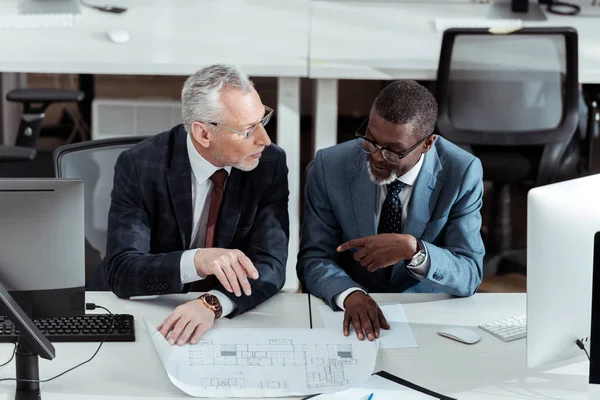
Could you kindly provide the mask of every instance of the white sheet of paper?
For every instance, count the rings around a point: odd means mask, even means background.
[[[384,305],[380,307],[390,326],[389,330],[380,329],[380,338],[376,340],[380,349],[399,348],[411,348],[418,347],[418,345],[402,308],[401,304],[394,304],[392,305]],[[334,312],[326,305],[321,305],[319,309],[322,319],[327,329],[334,330],[342,332],[344,311]]]
[[[357,387],[339,392],[320,395],[313,398],[320,400],[335,399],[367,400],[369,395],[373,393],[373,400],[430,400],[435,398],[426,394],[419,392],[376,375],[372,375],[367,381]]]
[[[377,351],[375,343],[344,337],[332,331],[315,329],[236,329],[214,328],[205,334],[196,345],[171,346],[152,324],[145,320],[148,333],[172,383],[189,395],[197,397],[271,397],[300,396],[344,390],[362,383],[368,379],[374,370]]]

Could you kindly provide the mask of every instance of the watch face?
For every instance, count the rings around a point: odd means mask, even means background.
[[[416,254],[412,263],[414,265],[418,265],[424,262],[425,258],[425,254],[424,252],[420,252]]]
[[[213,307],[217,307],[219,306],[219,302],[217,297],[211,294],[205,294],[204,297],[205,301],[211,306]]]

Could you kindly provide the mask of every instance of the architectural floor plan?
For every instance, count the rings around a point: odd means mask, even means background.
[[[312,329],[214,329],[206,333],[196,345],[172,346],[150,325],[148,329],[155,347],[172,382],[188,394],[203,397],[273,397],[311,394],[344,390],[368,379],[374,368],[377,349],[373,342],[359,341],[354,337],[343,337],[342,332]]]

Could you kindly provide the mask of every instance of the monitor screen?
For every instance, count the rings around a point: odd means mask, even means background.
[[[32,318],[56,317],[85,314],[84,251],[84,189],[82,180],[51,179],[0,179],[0,262],[0,281],[26,313]]]

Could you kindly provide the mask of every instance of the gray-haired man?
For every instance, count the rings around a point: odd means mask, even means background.
[[[121,154],[116,165],[108,228],[107,252],[102,271],[111,290],[120,297],[193,291],[209,291],[198,299],[180,306],[159,326],[159,330],[173,344],[193,343],[222,316],[231,317],[249,310],[277,293],[284,286],[289,234],[287,165],[284,151],[272,144],[264,128],[274,110],[265,106],[247,76],[235,68],[222,65],[213,65],[199,71],[187,79],[182,90],[182,111],[184,123],[146,140]]]

